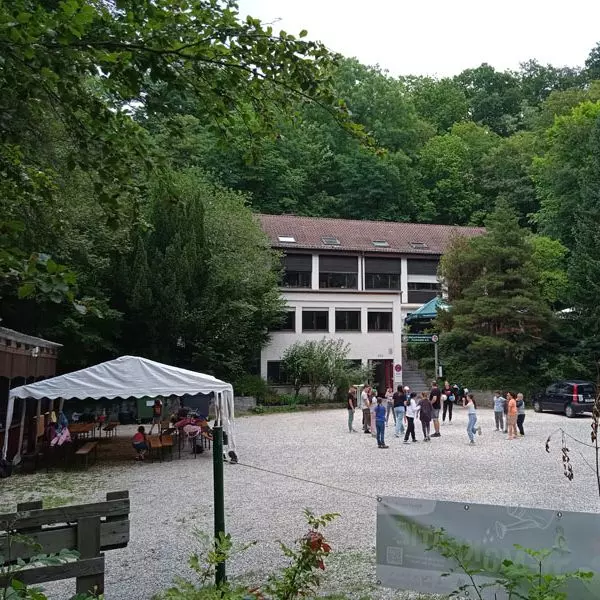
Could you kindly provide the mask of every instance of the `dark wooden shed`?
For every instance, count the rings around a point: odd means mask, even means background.
[[[54,376],[56,371],[58,352],[61,345],[41,338],[21,333],[5,327],[0,327],[0,450],[3,446],[7,431],[6,416],[9,390],[18,386]],[[8,456],[12,457],[23,440],[24,428],[27,432],[28,445],[34,443],[39,425],[39,413],[34,406],[27,412],[24,401],[20,401],[14,410],[12,422],[8,426],[9,443],[8,448]]]

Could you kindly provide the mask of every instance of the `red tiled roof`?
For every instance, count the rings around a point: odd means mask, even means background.
[[[365,251],[383,253],[426,255],[440,255],[444,253],[451,240],[458,236],[470,237],[483,234],[486,229],[479,227],[466,227],[382,221],[375,221],[306,217],[290,215],[276,215],[258,214],[258,218],[262,228],[270,239],[273,247],[282,248]],[[340,245],[328,245],[323,243],[322,237],[331,237],[339,239]],[[294,236],[296,243],[279,242],[278,236]],[[373,241],[387,241],[388,247],[378,247],[373,245]],[[414,247],[415,244],[424,243],[427,247]]]

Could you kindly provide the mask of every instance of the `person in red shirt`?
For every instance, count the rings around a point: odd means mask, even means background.
[[[139,426],[136,434],[132,437],[132,444],[137,453],[136,460],[144,460],[145,455],[148,449],[148,445],[144,426]]]

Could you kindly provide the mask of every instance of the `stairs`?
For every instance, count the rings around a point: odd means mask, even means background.
[[[430,389],[430,383],[424,373],[418,369],[416,361],[408,360],[404,362],[403,375],[403,385],[409,387],[412,392],[428,392]]]

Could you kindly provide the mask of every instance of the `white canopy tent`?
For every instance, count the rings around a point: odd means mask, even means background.
[[[8,448],[8,433],[13,414],[15,397],[27,400],[40,400],[44,398],[54,400],[117,398],[171,396],[178,396],[213,393],[215,398],[216,423],[221,424],[227,435],[229,448],[235,451],[234,416],[234,401],[232,385],[205,374],[179,368],[134,356],[124,356],[85,369],[15,388],[9,391],[5,438],[1,456],[6,459]]]

